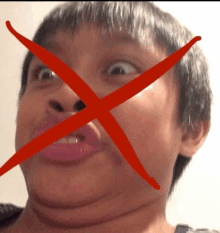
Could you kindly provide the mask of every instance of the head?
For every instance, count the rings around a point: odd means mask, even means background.
[[[166,172],[170,172],[169,180],[168,197],[172,192],[175,185],[198,148],[203,142],[208,133],[210,126],[210,116],[212,96],[210,88],[207,61],[196,43],[174,67],[140,94],[110,111],[127,136],[140,160],[145,166],[147,172],[157,180],[160,186],[160,176],[155,175],[151,167],[160,172],[160,167],[156,165],[157,161],[164,159],[164,163],[170,163],[168,166],[164,165]],[[45,47],[46,41],[54,40],[64,46],[64,52],[69,50],[68,59],[61,52],[51,51],[72,68],[81,78],[86,77],[84,81],[91,86],[98,96],[102,98],[119,88],[123,83],[110,88],[105,87],[106,84],[98,83],[89,80],[85,67],[90,68],[91,80],[98,77],[95,71],[98,65],[95,55],[104,61],[108,50],[112,56],[117,53],[112,45],[104,46],[103,40],[109,41],[109,37],[114,39],[117,33],[123,32],[143,50],[137,50],[136,47],[131,48],[127,45],[123,47],[117,47],[122,54],[128,47],[130,53],[137,51],[138,56],[144,56],[139,63],[142,68],[131,77],[137,77],[146,70],[152,67],[189,42],[193,37],[192,33],[169,14],[162,11],[150,2],[74,2],[60,5],[48,15],[41,24],[34,37],[33,42]],[[25,104],[31,106],[35,103],[37,108],[46,109],[46,104],[55,98],[59,103],[59,96],[67,101],[58,86],[49,92],[50,97],[43,99],[46,95],[30,97],[31,90],[35,91],[37,87],[29,86],[28,78],[36,62],[32,53],[28,52],[23,64],[21,87],[19,95],[19,107],[17,123],[21,125],[17,132],[17,149],[26,144],[29,139],[23,141],[24,145],[18,139],[22,140],[21,128],[27,126],[20,124],[24,112]],[[112,143],[106,139],[106,143],[114,154],[115,166],[121,166],[121,160],[117,156],[117,150]],[[127,172],[129,179],[135,181],[136,175]],[[171,136],[161,135],[172,128]],[[198,141],[191,139],[202,134]],[[108,181],[111,177],[111,172],[106,174]],[[133,169],[128,166],[123,172]],[[88,54],[83,57],[86,51],[82,49],[88,49]],[[28,173],[23,166],[22,171]],[[102,132],[101,126],[96,126]],[[150,162],[150,156],[155,157]],[[73,51],[74,46],[79,50]],[[35,123],[34,117],[30,122]],[[98,168],[99,161],[94,167]],[[98,52],[104,57],[99,57]],[[39,105],[36,100],[41,100]],[[143,185],[139,180],[138,185]],[[40,105],[44,101],[45,105]],[[144,152],[149,155],[144,156]],[[129,56],[125,53],[124,57]],[[93,65],[90,64],[93,59]],[[167,112],[165,107],[167,103]]]

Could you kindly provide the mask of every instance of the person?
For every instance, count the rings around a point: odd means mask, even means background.
[[[198,45],[194,44],[182,59],[171,69],[142,91],[110,111],[127,137],[144,168],[160,185],[160,189],[156,190],[135,172],[127,162],[99,121],[96,118],[71,134],[44,149],[20,164],[25,180],[29,196],[25,208],[20,208],[12,204],[1,204],[0,232],[36,232],[59,233],[63,232],[74,233],[103,232],[150,233],[199,232],[184,224],[172,226],[167,222],[165,214],[166,203],[184,170],[194,154],[203,143],[208,134],[210,128],[212,93],[209,82],[207,61]],[[193,38],[192,33],[169,14],[162,11],[151,2],[68,2],[57,7],[46,17],[36,32],[33,41],[45,48],[59,58],[80,76],[91,88],[99,98],[104,98],[157,64],[186,44]],[[23,63],[21,86],[18,105],[16,136],[16,151],[50,128],[83,110],[87,106],[69,86],[29,51]],[[91,148],[98,147],[92,152],[87,152],[83,146],[87,143]],[[65,151],[67,160],[62,157]],[[218,232],[207,229],[205,232]]]

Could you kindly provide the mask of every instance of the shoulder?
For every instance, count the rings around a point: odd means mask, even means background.
[[[200,228],[194,229],[191,227],[187,225],[183,224],[178,224],[176,227],[176,228],[174,233],[220,233],[220,231],[206,228]]]
[[[17,205],[9,204],[10,203],[4,204],[0,203],[0,229],[8,226],[13,224],[17,219],[23,210],[23,208],[21,207],[15,206]]]

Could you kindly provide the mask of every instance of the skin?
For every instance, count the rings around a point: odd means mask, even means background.
[[[55,233],[66,232],[70,233],[107,232],[145,233],[174,232],[175,228],[166,221],[165,208],[167,196],[171,182],[173,169],[178,153],[188,156],[192,156],[203,142],[208,132],[209,126],[208,122],[202,122],[195,131],[189,133],[178,125],[178,86],[175,81],[173,68],[140,93],[110,111],[125,133],[147,173],[157,181],[162,189],[156,190],[145,181],[132,169],[105,130],[96,119],[89,123],[98,133],[100,142],[105,146],[103,150],[80,163],[69,166],[65,165],[56,165],[42,162],[39,158],[39,153],[20,164],[26,183],[29,196],[26,206],[24,210],[16,223],[4,232],[30,232]],[[100,34],[99,28],[83,25],[75,36],[59,29],[56,34],[47,39],[54,43],[46,48],[59,58],[70,67],[89,85],[99,98],[108,95],[167,57],[166,52],[161,48],[149,43],[145,48],[131,39],[125,40],[123,32],[114,33],[112,38],[107,34]],[[47,84],[39,81],[32,81],[32,71],[39,65],[43,65],[39,59],[34,58],[30,64],[27,88],[20,102],[17,117],[16,144],[16,151],[32,140],[34,129],[47,121],[55,121],[60,116],[68,117],[77,114],[73,107],[79,98],[62,80],[56,77]],[[125,70],[126,74],[113,76],[110,71],[116,63]],[[50,101],[57,101],[65,111],[59,112],[50,105]],[[124,64],[119,64],[117,59],[123,59]],[[128,62],[134,63],[138,68],[130,64]],[[55,46],[55,41],[60,47]]]

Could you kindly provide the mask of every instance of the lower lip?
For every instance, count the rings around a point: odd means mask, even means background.
[[[52,144],[41,151],[40,150],[40,155],[48,158],[52,160],[63,161],[76,161],[89,156],[93,154],[94,152],[98,152],[98,148],[88,144],[88,143],[83,142],[79,142],[79,143],[68,145],[70,144],[61,144],[63,143],[57,144]]]

